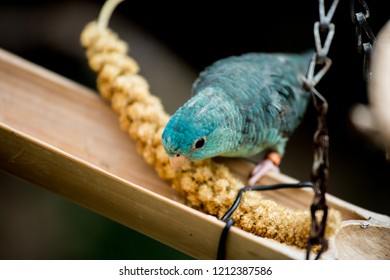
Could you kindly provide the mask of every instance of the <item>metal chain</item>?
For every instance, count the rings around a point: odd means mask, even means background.
[[[328,243],[324,236],[328,211],[325,195],[326,194],[329,172],[329,160],[328,156],[329,146],[329,138],[326,120],[328,109],[328,104],[326,100],[315,88],[315,87],[329,69],[331,65],[331,60],[328,56],[328,52],[335,32],[335,26],[331,21],[339,1],[334,0],[326,15],[324,0],[319,0],[319,12],[320,20],[314,23],[314,38],[316,51],[311,60],[306,77],[304,79],[304,88],[311,93],[313,97],[314,105],[317,111],[317,129],[313,137],[314,149],[314,157],[311,178],[314,188],[315,195],[311,207],[311,230],[307,248],[306,258],[310,260],[310,254],[314,245],[319,245],[320,249],[315,259],[319,259],[321,255],[328,247]],[[325,38],[323,44],[321,38]],[[317,212],[320,212],[317,217]]]
[[[371,55],[372,53],[372,47],[375,41],[375,36],[369,26],[367,20],[370,16],[370,12],[368,6],[364,0],[351,0],[350,3],[351,21],[356,25],[355,30],[356,28],[356,36],[357,48],[357,52],[364,55],[363,62],[363,77],[366,82],[368,82],[371,76],[371,73],[369,69]],[[359,1],[361,11],[357,11],[355,3]],[[366,36],[363,41],[363,35]]]

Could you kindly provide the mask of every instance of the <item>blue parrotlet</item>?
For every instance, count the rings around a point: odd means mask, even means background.
[[[252,53],[221,59],[205,69],[199,76],[193,85],[191,98],[172,115],[162,134],[162,143],[173,167],[178,168],[188,160],[195,161],[217,156],[234,157],[247,157],[265,152],[265,159],[253,169],[248,184],[253,185],[267,172],[272,170],[279,171],[278,167],[284,154],[286,144],[290,136],[300,123],[304,115],[311,96],[303,87],[303,78],[306,74],[313,52],[309,51],[300,54],[278,53]]]

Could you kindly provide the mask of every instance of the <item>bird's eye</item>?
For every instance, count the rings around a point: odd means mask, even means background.
[[[205,143],[205,139],[206,138],[202,137],[198,139],[194,142],[194,148],[195,150],[199,149],[203,147]]]

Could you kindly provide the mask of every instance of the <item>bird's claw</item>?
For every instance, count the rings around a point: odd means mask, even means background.
[[[279,167],[278,167],[269,159],[265,159],[257,165],[256,166],[252,171],[250,179],[248,181],[249,186],[254,186],[266,173],[271,172],[275,172],[279,173],[280,171]]]

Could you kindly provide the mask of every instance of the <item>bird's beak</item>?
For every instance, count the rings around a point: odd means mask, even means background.
[[[169,158],[170,163],[173,168],[177,169],[181,167],[187,162],[189,161],[189,159],[183,155],[179,154],[177,154]]]

